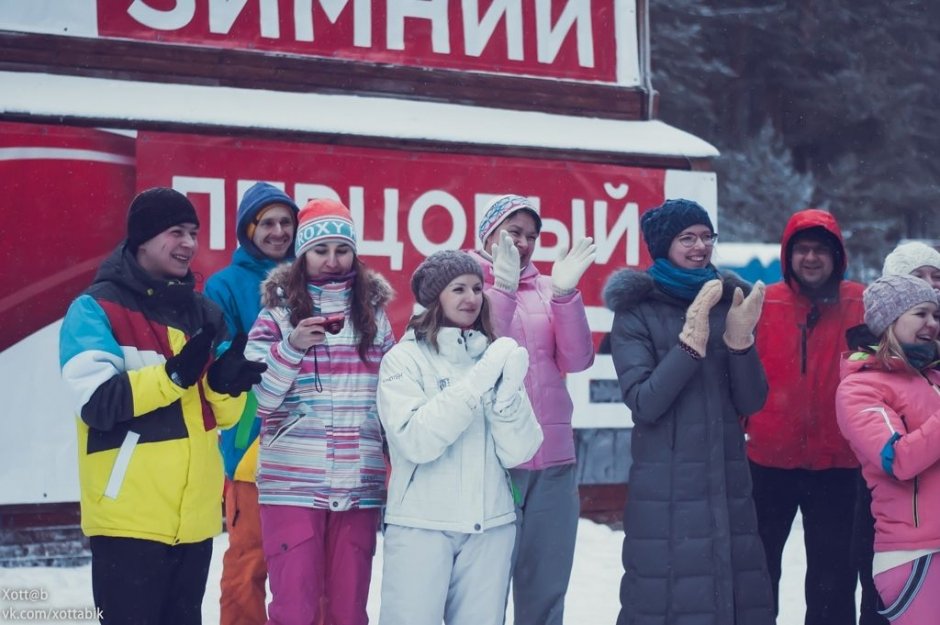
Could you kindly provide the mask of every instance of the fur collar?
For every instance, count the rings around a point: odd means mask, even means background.
[[[288,279],[291,263],[283,263],[272,269],[261,285],[262,305],[269,308],[284,306],[286,302],[284,288]],[[374,271],[367,269],[356,278],[368,280],[371,304],[376,307],[383,307],[394,298],[395,292],[390,283],[380,274]]]
[[[606,307],[615,312],[622,312],[630,309],[642,302],[651,299],[687,306],[687,303],[666,294],[656,287],[654,280],[646,271],[640,271],[629,269],[623,269],[616,272],[609,277],[603,291],[603,297]],[[720,270],[719,274],[723,282],[723,292],[721,301],[730,300],[736,287],[740,287],[746,296],[751,291],[751,285],[733,272]]]

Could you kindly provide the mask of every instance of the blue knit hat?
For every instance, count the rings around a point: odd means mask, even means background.
[[[506,194],[492,200],[486,209],[478,229],[478,233],[481,243],[485,243],[487,238],[496,228],[512,214],[520,210],[526,210],[531,213],[536,223],[536,230],[540,232],[542,226],[542,222],[537,210],[527,198],[518,195]]]
[[[256,223],[261,212],[265,208],[273,204],[281,204],[287,206],[291,211],[296,226],[298,209],[295,202],[285,193],[276,187],[266,182],[257,182],[246,191],[238,208],[236,220],[236,234],[240,245],[253,256],[257,258],[264,258],[265,256],[252,241],[252,235],[249,231],[249,226]]]
[[[662,205],[643,214],[641,221],[641,229],[652,259],[667,258],[670,247],[674,238],[685,229],[694,225],[705,225],[714,233],[713,225],[708,214],[702,206],[693,201],[685,199],[673,199],[665,201]]]

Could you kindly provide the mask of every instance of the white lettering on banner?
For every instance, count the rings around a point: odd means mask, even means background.
[[[576,34],[579,64],[583,67],[594,67],[594,50],[591,19],[590,0],[569,0],[554,27],[550,24],[552,0],[536,0],[536,32],[538,56],[538,61],[550,65],[555,59],[565,38],[573,25],[577,26]]]
[[[368,48],[372,46],[372,23],[371,0],[353,0],[353,45],[357,47]],[[295,40],[300,41],[315,41],[315,30],[313,18],[313,0],[294,0]],[[318,0],[330,23],[335,24],[350,0]]]
[[[494,0],[481,19],[479,15],[479,0],[462,0],[462,7],[464,19],[463,27],[465,44],[465,51],[467,55],[476,57],[480,56],[491,38],[501,17],[505,19],[506,30],[507,58],[513,60],[523,60],[523,26],[521,0]]]
[[[432,47],[433,52],[443,54],[450,54],[448,14],[448,0],[389,0],[387,4],[387,47],[392,50],[404,50],[404,34],[405,18],[418,18],[430,20],[431,25]]]
[[[591,235],[597,246],[596,264],[607,264],[622,244],[625,250],[626,265],[638,266],[640,237],[638,202],[626,202],[619,211],[613,225],[608,227],[611,205],[604,199],[591,201],[591,229],[588,228],[588,202],[575,197],[571,201],[570,226],[562,219],[542,216],[542,241],[551,240],[551,244],[540,243],[533,255],[533,261],[554,262],[561,252],[569,249],[573,241]],[[488,193],[474,193],[474,216],[473,221],[458,199],[446,191],[432,189],[421,194],[407,209],[407,239],[415,250],[425,256],[443,249],[461,249],[466,239],[468,227],[474,226],[471,247],[477,247],[476,227],[487,205],[496,195]],[[381,212],[381,238],[365,239],[366,221],[379,214],[378,209],[366,210],[365,188],[351,185],[348,190],[348,203],[356,232],[358,253],[363,256],[388,258],[392,270],[400,270],[403,266],[405,243],[399,235],[399,222],[402,211],[399,189],[384,187]],[[209,196],[209,250],[224,250],[226,246],[226,199],[224,179],[184,176],[172,176],[172,187],[184,194],[205,194]],[[311,183],[295,183],[293,197],[300,207],[312,199],[323,198],[344,201],[336,190],[326,185]],[[434,208],[444,209],[450,217],[450,228],[442,227],[431,232],[424,231],[424,218]],[[625,199],[629,187],[625,184],[604,183],[604,188],[610,199],[618,201]],[[238,179],[237,184],[237,203],[241,202],[245,192],[257,181],[253,179]],[[540,211],[540,197],[528,197],[536,209]],[[277,181],[266,181],[286,192],[285,183]],[[429,235],[436,237],[447,236],[442,242],[433,242]]]
[[[568,0],[555,23],[552,23],[552,0],[535,0],[534,4],[518,0],[493,0],[481,16],[479,0],[461,0],[463,23],[464,55],[479,58],[489,44],[501,20],[505,25],[506,59],[524,61],[524,32],[523,7],[534,6],[536,28],[535,33],[538,62],[549,65],[554,62],[567,36],[574,30],[579,66],[589,68],[595,67],[593,26],[590,0]],[[451,54],[450,0],[386,0],[386,49],[391,50],[405,50],[406,26],[409,20],[421,19],[430,22],[431,46],[434,53],[445,55]],[[127,11],[128,15],[144,26],[163,31],[179,30],[191,24],[196,12],[196,0],[176,0],[172,8],[164,9],[154,8],[145,0],[133,0]],[[310,42],[315,41],[314,4],[320,4],[329,23],[336,24],[351,0],[293,0],[294,41]],[[250,0],[208,0],[209,31],[214,34],[228,34]],[[353,0],[353,46],[372,49],[372,0]],[[281,39],[279,0],[251,0],[259,4],[259,31],[262,38]]]
[[[133,0],[127,12],[133,18],[140,23],[151,28],[168,31],[181,29],[190,23],[195,13],[195,0],[176,0],[175,6],[171,9],[156,9],[148,5],[145,0]]]
[[[209,22],[210,32],[217,34],[227,34],[231,29],[235,21],[244,9],[248,0],[209,0]],[[279,16],[277,0],[258,0],[259,4],[260,33],[262,37],[275,39],[280,38]]]
[[[398,239],[398,221],[399,195],[397,189],[384,189],[383,235],[380,240],[367,240],[364,235],[365,217],[365,210],[364,189],[360,187],[350,187],[349,206],[356,229],[358,254],[365,256],[389,258],[390,268],[394,270],[399,270],[403,267],[404,245]]]
[[[465,239],[467,230],[467,219],[463,208],[455,197],[445,191],[433,190],[424,193],[413,203],[408,213],[408,232],[415,249],[427,257],[437,251],[447,249],[460,249]],[[426,236],[423,226],[423,220],[428,210],[436,205],[445,209],[450,214],[452,221],[452,226],[449,237],[443,243],[433,243]]]
[[[209,196],[210,211],[209,228],[209,250],[224,250],[226,246],[226,225],[224,180],[220,178],[211,178],[180,176],[172,176],[172,188],[185,195],[192,193],[205,194]]]

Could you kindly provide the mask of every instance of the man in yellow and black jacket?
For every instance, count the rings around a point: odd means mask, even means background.
[[[91,538],[93,599],[103,613],[103,623],[199,624],[212,548],[212,537],[220,533],[223,473],[216,429],[229,427],[237,421],[245,402],[245,393],[259,378],[264,365],[247,361],[243,356],[244,336],[238,336],[217,359],[212,355],[227,334],[220,310],[195,290],[190,266],[197,250],[198,217],[188,198],[169,188],[153,188],[138,194],[129,207],[127,238],[103,263],[92,285],[70,305],[60,333],[60,362],[64,379],[74,392],[77,409],[79,468],[83,532]]]

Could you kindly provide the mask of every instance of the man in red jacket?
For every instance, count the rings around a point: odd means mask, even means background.
[[[839,362],[847,329],[863,322],[862,284],[843,279],[847,264],[841,232],[833,215],[822,210],[808,209],[793,214],[785,229],[781,244],[781,264],[785,280],[768,287],[755,343],[766,371],[770,392],[763,410],[750,417],[747,425],[748,445],[758,523],[777,600],[783,548],[798,508],[803,518],[807,564],[805,625],[855,625],[856,570],[850,553],[858,463],[836,424],[834,399],[839,380]]]

